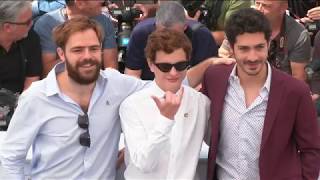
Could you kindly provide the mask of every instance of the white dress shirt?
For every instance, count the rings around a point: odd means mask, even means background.
[[[184,93],[182,101],[173,121],[161,115],[159,110],[151,96],[164,97],[164,92],[153,82],[149,87],[133,94],[123,101],[120,107],[120,113],[122,129],[125,136],[126,151],[125,156],[127,168],[124,175],[127,180],[135,179],[138,180],[153,180],[157,179],[166,180],[189,180],[194,179],[202,143],[207,123],[210,113],[210,102],[208,98],[202,94],[189,87],[184,86]]]
[[[229,86],[226,94],[220,127],[220,137],[218,147],[216,164],[217,162],[217,175],[219,180],[256,180],[260,179],[259,174],[259,164],[260,148],[264,121],[270,88],[271,78],[271,68],[268,62],[268,73],[266,81],[261,89],[259,94],[254,101],[249,107],[246,107],[245,95],[243,89],[240,84],[240,80],[236,74],[236,65],[229,76]]]

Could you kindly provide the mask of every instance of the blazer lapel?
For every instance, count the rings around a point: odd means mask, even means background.
[[[208,87],[208,96],[211,100],[212,104],[211,105],[211,115],[210,120],[212,124],[211,125],[211,139],[210,143],[208,163],[207,178],[211,180],[214,179],[215,175],[215,162],[217,150],[217,146],[219,139],[219,131],[220,123],[226,92],[228,85],[228,79],[230,75],[230,73],[234,65],[230,65],[228,66],[224,65],[220,65],[220,66],[215,67],[210,71],[208,71],[208,77],[206,83]]]
[[[280,108],[281,100],[284,92],[283,81],[279,76],[279,72],[273,68],[272,67],[271,84],[270,91],[268,101],[265,119],[264,122],[261,145],[261,150],[263,149],[269,136],[274,122],[276,118],[278,112]]]
[[[213,90],[210,95],[213,107],[213,111],[212,114],[214,115],[213,118],[213,122],[217,122],[216,123],[212,125],[214,125],[218,133],[221,117],[224,104],[225,97],[227,90],[229,82],[228,81],[230,74],[232,70],[233,66],[228,66],[226,67],[217,69],[218,72],[215,74],[219,76],[220,77],[214,77],[213,81],[215,81],[212,85],[217,87],[212,88]]]

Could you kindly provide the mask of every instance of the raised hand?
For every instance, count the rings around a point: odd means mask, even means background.
[[[184,89],[185,88],[181,87],[177,94],[175,94],[169,91],[165,92],[165,96],[161,98],[155,97],[157,96],[152,96],[152,98],[155,102],[161,114],[169,119],[174,120],[174,117],[180,106],[184,91]]]

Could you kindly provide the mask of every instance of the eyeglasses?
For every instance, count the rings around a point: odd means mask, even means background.
[[[89,119],[87,114],[83,114],[85,115],[79,115],[78,118],[78,126],[81,128],[86,130],[85,132],[80,135],[79,141],[82,146],[90,147],[90,136],[88,128],[89,126]]]
[[[31,18],[23,22],[14,22],[8,21],[4,23],[6,23],[18,25],[21,25],[30,26],[28,25],[32,24],[33,21],[32,16]]]
[[[160,71],[165,72],[165,73],[171,71],[172,67],[173,67],[178,71],[182,71],[187,69],[189,65],[188,61],[182,61],[174,64],[166,63],[154,63]]]

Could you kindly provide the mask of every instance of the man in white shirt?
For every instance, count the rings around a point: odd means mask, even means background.
[[[125,179],[194,179],[199,155],[207,121],[209,117],[209,110],[210,102],[208,98],[202,94],[192,89],[181,84],[186,75],[189,60],[191,51],[191,44],[187,37],[182,33],[166,29],[162,29],[154,32],[150,35],[145,49],[150,69],[155,75],[155,79],[149,87],[131,95],[120,105],[120,113],[122,129],[125,137],[126,150],[125,157],[127,168],[125,172]]]

